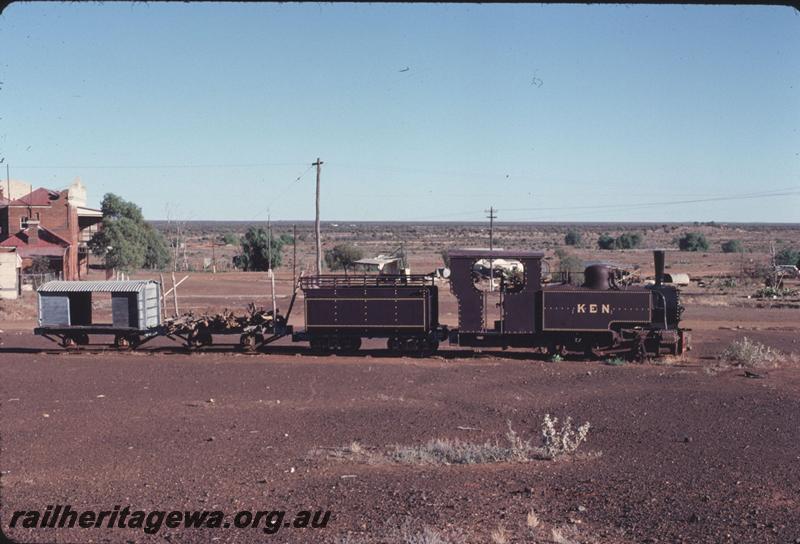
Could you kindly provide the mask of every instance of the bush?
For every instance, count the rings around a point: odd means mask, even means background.
[[[640,246],[642,240],[641,236],[637,233],[624,233],[615,239],[615,247],[618,249],[632,249],[636,248]]]
[[[624,233],[619,236],[614,238],[605,233],[598,238],[598,248],[607,250],[618,249],[631,249],[639,247],[641,245],[642,239],[641,235],[637,233]]]
[[[226,245],[238,245],[240,240],[236,234],[231,233],[227,233],[221,236],[222,242]]]
[[[615,248],[615,239],[606,233],[599,236],[597,243],[599,248],[599,249],[610,250]]]
[[[742,243],[738,240],[729,240],[721,244],[721,248],[724,253],[742,253],[744,250]]]
[[[279,268],[282,263],[282,251],[283,244],[280,240],[273,237],[268,240],[268,235],[264,228],[260,227],[250,227],[240,241],[241,247],[241,253],[235,256],[233,260],[235,266],[246,271],[267,271],[271,263],[273,269]]]
[[[681,251],[708,251],[709,245],[705,237],[702,233],[692,232],[688,232],[678,240],[679,247]]]
[[[776,365],[781,356],[780,352],[770,347],[758,342],[752,341],[745,336],[740,340],[733,341],[720,355],[721,360],[733,366],[757,368],[758,367],[772,367]]]
[[[768,286],[755,291],[757,292],[753,295],[757,298],[773,298],[792,297],[798,295],[798,290],[780,287]]]
[[[800,251],[793,248],[788,248],[783,248],[775,254],[775,263],[778,265],[795,265],[800,267]]]
[[[355,262],[362,258],[363,254],[362,250],[354,245],[345,243],[336,245],[331,249],[325,251],[324,259],[327,267],[332,270],[344,269],[346,273],[348,268],[352,268]]]
[[[582,240],[582,237],[580,233],[574,230],[570,230],[565,236],[565,245],[575,246],[580,244]]]

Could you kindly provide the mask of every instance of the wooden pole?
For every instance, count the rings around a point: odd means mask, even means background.
[[[177,286],[174,271],[172,274],[172,283],[173,285],[172,290],[174,306],[175,317],[178,317],[179,313],[178,305],[178,301]]]
[[[212,248],[212,274],[216,274],[216,258],[215,247],[216,245],[215,240],[215,236],[212,236],[211,242]]]
[[[320,182],[321,166],[323,163],[318,156],[316,163],[312,163],[316,168],[316,208],[315,225],[316,247],[316,274],[320,276],[322,267],[321,248],[320,212]]]
[[[296,223],[293,227],[293,251],[292,272],[293,284],[296,283],[296,270],[297,248],[297,244]]]
[[[160,288],[161,292],[160,303],[160,309],[162,321],[166,317],[165,304],[164,283],[164,278],[163,273],[159,273],[160,281]]]

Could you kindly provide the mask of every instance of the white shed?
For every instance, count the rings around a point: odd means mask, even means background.
[[[17,247],[0,247],[0,299],[17,299],[21,293],[21,273],[22,261],[17,252]]]

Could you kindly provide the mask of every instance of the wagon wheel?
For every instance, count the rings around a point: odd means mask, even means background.
[[[240,345],[242,349],[248,352],[252,352],[256,350],[257,341],[255,335],[249,334],[242,334],[240,338]]]
[[[428,339],[424,342],[424,346],[422,354],[426,357],[430,356],[436,353],[438,350],[439,343],[438,340]]]
[[[62,347],[69,349],[73,349],[77,348],[78,344],[74,337],[72,336],[66,336],[62,338],[62,342],[61,343]]]
[[[85,333],[78,333],[73,336],[73,338],[76,344],[80,346],[87,345],[89,344],[89,336],[88,334],[84,332]]]
[[[129,337],[122,335],[116,335],[115,337],[114,346],[119,349],[128,349],[131,347],[131,343]]]

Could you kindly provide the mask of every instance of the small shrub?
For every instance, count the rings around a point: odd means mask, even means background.
[[[700,251],[708,251],[709,245],[705,237],[702,233],[692,232],[688,232],[678,240],[678,244],[681,251],[691,251],[695,252]]]
[[[740,367],[757,368],[772,367],[776,365],[781,356],[780,352],[759,342],[753,341],[744,336],[742,339],[734,341],[724,350],[720,356],[721,360],[733,366]]]
[[[756,291],[757,292],[753,295],[757,298],[777,298],[790,297],[798,295],[798,290],[780,287],[767,286]]]
[[[721,244],[721,248],[724,253],[740,253],[744,251],[742,243],[738,240],[729,240]]]
[[[621,366],[626,364],[628,362],[624,359],[619,357],[614,357],[616,358],[607,359],[605,362],[606,365],[615,366]]]
[[[558,354],[555,354],[550,357],[550,361],[556,363],[554,362],[559,362],[563,361],[563,357],[562,356]]]
[[[558,419],[546,414],[543,423],[541,431],[541,435],[544,453],[548,458],[553,458],[576,451],[581,444],[586,440],[590,426],[588,422],[578,427],[577,430],[573,429],[571,417],[567,417],[561,429],[557,429]]]
[[[582,240],[582,237],[580,233],[574,230],[569,230],[565,236],[565,244],[571,246],[576,246],[580,244]]]
[[[526,519],[526,525],[532,529],[537,528],[540,524],[540,520],[538,516],[534,510],[530,510],[527,514]]]

